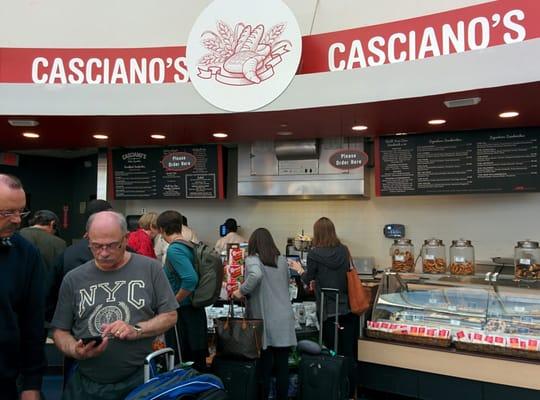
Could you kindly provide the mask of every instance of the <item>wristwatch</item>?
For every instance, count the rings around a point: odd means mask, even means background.
[[[140,336],[141,335],[143,330],[140,326],[136,324],[137,325],[133,325],[133,328],[137,334],[137,336]]]

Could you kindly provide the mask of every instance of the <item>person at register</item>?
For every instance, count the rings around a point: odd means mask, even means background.
[[[243,237],[237,233],[238,228],[237,221],[232,218],[228,218],[223,225],[225,229],[225,235],[218,240],[215,246],[216,252],[221,253],[227,250],[227,244],[234,243],[244,243],[248,241]]]

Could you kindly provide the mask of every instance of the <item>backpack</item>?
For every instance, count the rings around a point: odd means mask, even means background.
[[[198,284],[191,297],[193,306],[199,308],[205,307],[214,304],[219,297],[221,291],[224,273],[224,268],[219,254],[212,248],[202,242],[197,243],[180,240],[176,240],[170,244],[177,242],[183,244],[192,249],[194,257],[194,267],[199,279]],[[169,270],[176,272],[167,259],[166,265]]]

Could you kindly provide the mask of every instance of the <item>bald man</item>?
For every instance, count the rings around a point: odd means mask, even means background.
[[[43,283],[43,267],[39,251],[29,242],[16,232],[23,218],[29,213],[25,211],[26,197],[21,182],[13,176],[0,173],[0,398],[8,400],[18,399],[16,382],[17,376],[21,374],[22,390],[20,395],[22,400],[39,400],[43,373],[46,367],[44,348],[44,306]]]
[[[123,399],[134,388],[143,383],[143,365],[145,357],[152,351],[152,342],[155,337],[171,328],[176,322],[176,310],[178,304],[163,271],[160,263],[156,260],[125,251],[128,231],[125,219],[121,214],[111,211],[105,211],[91,215],[87,224],[89,247],[93,254],[94,259],[70,271],[63,280],[53,321],[55,345],[66,355],[79,360],[79,366],[68,382],[63,395],[63,400],[94,398],[105,399]],[[87,343],[83,338],[100,337]]]

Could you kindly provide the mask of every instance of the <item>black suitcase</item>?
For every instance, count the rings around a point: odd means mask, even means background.
[[[217,356],[213,359],[212,368],[212,373],[219,377],[222,381],[230,399],[239,400],[255,400],[259,398],[260,390],[257,360],[242,360],[225,358]]]
[[[348,399],[349,390],[348,369],[348,363],[346,357],[331,354],[328,350],[323,349],[322,353],[317,355],[307,354],[302,354],[299,366],[299,400],[337,400]],[[336,309],[334,343],[334,354],[337,354],[338,338],[338,319],[339,291],[335,289],[321,288],[321,304],[320,321],[321,327],[319,333],[319,343],[322,348],[322,334],[323,314],[325,293],[333,293],[336,297]]]

